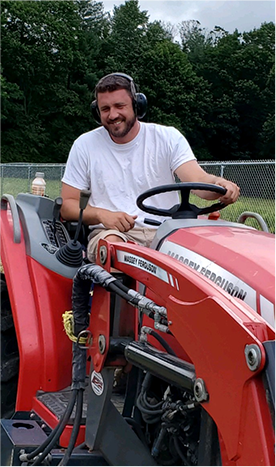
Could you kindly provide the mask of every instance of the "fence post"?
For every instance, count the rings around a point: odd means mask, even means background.
[[[4,165],[1,165],[1,198],[2,196],[3,192],[3,188],[4,172]]]
[[[29,189],[29,193],[31,193],[31,167],[29,164],[28,169],[28,181]]]

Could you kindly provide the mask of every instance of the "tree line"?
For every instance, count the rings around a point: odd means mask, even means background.
[[[90,111],[90,105],[96,83],[103,75],[116,71],[124,72],[132,76],[140,91],[146,94],[148,101],[148,111],[144,120],[175,126],[185,135],[199,160],[245,160],[274,158],[275,144],[274,132],[275,126],[275,24],[271,22],[262,24],[260,28],[241,33],[237,29],[232,34],[216,26],[213,31],[206,31],[197,20],[186,21],[176,25],[150,20],[147,11],[141,11],[138,0],[129,0],[114,8],[112,16],[104,11],[103,3],[94,0],[34,1],[3,1],[1,3],[2,53],[1,79],[2,127],[2,162],[23,162],[62,163],[66,161],[71,144],[80,134],[96,127]]]

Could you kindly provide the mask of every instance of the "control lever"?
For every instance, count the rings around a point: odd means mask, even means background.
[[[56,233],[56,221],[59,220],[59,216],[61,207],[63,202],[63,200],[61,197],[57,197],[54,201],[53,214],[53,230],[54,236]]]
[[[75,245],[77,241],[79,236],[82,225],[83,212],[87,205],[91,194],[92,193],[88,190],[82,190],[80,194],[80,199],[79,203],[80,211],[78,223],[74,238],[73,242]]]
[[[68,266],[75,267],[80,267],[83,262],[83,256],[82,247],[78,239],[82,225],[83,212],[87,205],[91,192],[87,190],[82,190],[80,194],[80,200],[79,204],[80,210],[78,223],[74,239],[67,243],[56,252],[56,258],[62,263]]]

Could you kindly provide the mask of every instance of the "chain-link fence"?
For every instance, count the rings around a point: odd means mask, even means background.
[[[0,164],[1,172],[1,197],[3,193],[12,194],[15,198],[20,193],[31,192],[31,187],[32,181],[35,177],[36,172],[43,172],[45,176],[46,186],[46,195],[53,199],[60,195],[61,187],[61,179],[64,173],[65,168],[65,164],[41,164],[19,163]]]
[[[260,214],[268,225],[270,232],[275,233],[275,160],[269,160],[267,161],[240,161],[234,162],[230,161],[224,162],[199,162],[206,172],[223,177],[236,183],[240,188],[240,196],[237,202],[227,207],[221,211],[221,218],[227,220],[236,221],[241,214],[246,211],[253,212]],[[259,228],[258,222],[252,219],[248,219],[246,223],[254,227]],[[205,205],[204,201],[201,205]]]
[[[227,207],[221,211],[221,218],[232,221],[236,221],[242,212],[248,211],[255,212],[261,215],[267,224],[271,232],[275,233],[275,160],[268,161],[208,162],[198,162],[207,172],[215,175],[222,176],[238,184],[241,189],[241,194],[239,200],[234,204]],[[13,164],[0,164],[1,172],[1,196],[4,193],[12,194],[15,198],[19,192],[30,192],[31,187],[31,183],[34,178],[37,171],[45,173],[46,187],[46,195],[53,199],[60,195],[61,185],[61,180],[65,168],[65,164],[39,164],[15,163]],[[204,206],[207,202],[196,197],[191,200],[200,206]],[[248,219],[246,223],[254,227],[259,228],[259,224],[253,219]]]

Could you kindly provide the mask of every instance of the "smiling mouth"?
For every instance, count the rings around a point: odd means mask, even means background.
[[[106,122],[110,125],[118,126],[124,122],[124,119],[116,120],[112,120],[114,119],[110,120],[110,119]]]

